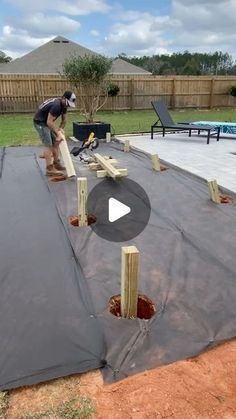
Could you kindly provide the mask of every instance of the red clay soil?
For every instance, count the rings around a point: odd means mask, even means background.
[[[227,203],[232,204],[234,201],[232,197],[228,195],[220,195],[220,202],[223,203]]]
[[[153,303],[146,295],[142,294],[138,294],[137,309],[137,317],[141,319],[151,319],[154,314],[155,314],[156,310],[155,306]],[[110,298],[109,305],[109,309],[110,313],[118,317],[121,317],[121,295],[115,295]]]
[[[70,224],[77,227],[79,226],[79,220],[78,216],[70,216],[69,219]],[[96,221],[96,216],[92,214],[89,214],[87,218],[88,220],[88,225],[94,224]]]
[[[95,371],[62,379],[54,380],[48,383],[10,391],[9,406],[6,417],[10,419],[18,419],[23,418],[26,412],[38,412],[55,405],[76,395],[82,395],[91,398],[96,408],[95,419],[143,419],[166,418],[193,419],[220,418],[231,419],[236,418],[236,339],[217,347],[197,357],[141,373],[110,385],[104,385],[100,371]]]

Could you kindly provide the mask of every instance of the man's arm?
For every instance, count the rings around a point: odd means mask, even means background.
[[[58,135],[58,132],[59,130],[54,123],[56,119],[55,115],[54,117],[50,112],[48,115],[47,121],[47,125],[50,129],[52,131],[57,135]]]
[[[67,121],[66,114],[67,113],[65,113],[61,115],[61,119],[60,126],[59,127],[63,129],[64,129],[65,126]]]

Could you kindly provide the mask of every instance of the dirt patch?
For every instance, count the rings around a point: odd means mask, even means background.
[[[50,180],[48,181],[55,182],[59,182],[67,180],[67,176],[53,176],[55,177],[51,177],[47,178]]]
[[[165,171],[169,169],[170,168],[164,165],[160,165],[160,169],[161,171]]]
[[[156,310],[155,306],[153,303],[146,295],[142,294],[138,294],[137,309],[137,317],[141,319],[151,319],[154,314],[155,314]],[[118,317],[121,317],[121,295],[114,295],[116,296],[112,296],[109,302],[109,309],[110,313]]]
[[[228,195],[220,195],[220,202],[223,203],[228,203],[232,204],[234,201],[232,197]]]
[[[78,216],[70,216],[69,219],[70,224],[77,227],[79,226],[79,220]],[[94,224],[96,221],[97,220],[95,215],[91,214],[89,214],[87,218],[88,220],[88,225]]]
[[[141,373],[111,385],[104,385],[100,371],[96,370],[88,373],[51,381],[47,383],[23,388],[9,392],[8,406],[6,418],[13,419],[22,419],[28,412],[33,413],[45,411],[59,405],[62,402],[77,396],[84,396],[90,399],[96,410],[95,419],[145,419],[164,418],[195,419],[220,418],[231,419],[236,418],[236,340],[223,344],[197,357]]]

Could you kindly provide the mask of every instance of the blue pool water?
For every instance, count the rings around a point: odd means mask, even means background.
[[[220,132],[223,133],[232,134],[236,134],[236,121],[235,123],[227,122],[208,121],[196,121],[192,123],[196,125],[211,125],[216,127],[220,127]]]

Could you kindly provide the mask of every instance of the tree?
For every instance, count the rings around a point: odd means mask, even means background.
[[[0,63],[6,63],[12,61],[12,58],[11,57],[6,55],[3,51],[0,51]]]
[[[112,59],[110,59],[100,55],[85,55],[84,57],[78,56],[73,56],[65,61],[63,65],[63,74],[75,87],[79,89],[80,95],[80,101],[79,105],[81,114],[86,118],[86,122],[94,122],[94,117],[97,112],[105,103],[108,97],[109,81],[107,77],[112,65]]]
[[[140,57],[123,57],[126,61],[141,67],[151,72],[156,75],[219,75],[234,74],[235,70],[235,62],[233,62],[232,57],[227,53],[218,52],[210,53],[191,53],[187,50],[182,53],[178,52],[171,55],[166,54]]]

